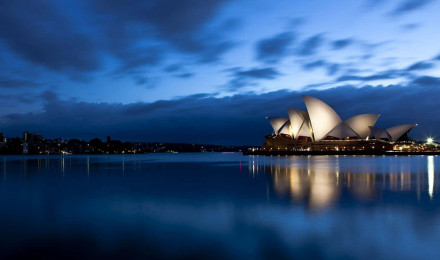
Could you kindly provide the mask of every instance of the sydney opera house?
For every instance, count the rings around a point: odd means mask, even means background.
[[[302,95],[307,111],[290,108],[287,109],[288,117],[269,117],[267,118],[272,127],[274,132],[270,135],[266,136],[266,140],[261,149],[267,151],[287,150],[292,151],[310,150],[315,151],[360,151],[364,150],[379,151],[401,150],[403,149],[412,150],[416,149],[413,142],[408,138],[408,134],[417,124],[404,124],[391,127],[386,129],[375,127],[380,114],[360,114],[344,120],[327,104],[317,98]]]

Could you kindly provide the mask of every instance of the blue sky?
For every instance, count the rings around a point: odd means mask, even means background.
[[[260,144],[264,135],[270,133],[270,126],[264,119],[264,115],[285,116],[287,107],[302,107],[300,94],[310,93],[333,105],[340,114],[347,118],[355,113],[381,113],[378,124],[385,127],[401,123],[420,123],[413,133],[417,139],[440,132],[440,122],[437,118],[440,81],[440,36],[438,32],[440,1],[431,0],[291,1],[166,0],[134,1],[112,0],[70,1],[30,0],[0,1],[0,101],[3,106],[0,112],[0,130],[7,136],[19,135],[24,130],[41,133],[49,137],[88,138],[110,135],[124,140],[170,141],[233,144]],[[346,94],[355,99],[348,102]]]

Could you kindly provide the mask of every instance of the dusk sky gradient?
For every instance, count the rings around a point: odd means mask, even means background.
[[[107,135],[127,141],[150,141],[244,145],[261,145],[271,128],[264,116],[287,116],[287,107],[305,109],[300,94],[316,96],[335,108],[343,120],[360,113],[381,113],[377,126],[390,127],[398,124],[419,123],[409,136],[420,139],[432,136],[440,140],[440,15],[440,0],[389,0],[335,1],[313,0],[309,1],[225,0],[91,0],[87,1],[15,0],[0,0],[0,86],[1,92],[0,129],[6,137],[20,136],[22,131],[38,132],[46,137],[79,138],[90,139],[96,137],[104,139]]]

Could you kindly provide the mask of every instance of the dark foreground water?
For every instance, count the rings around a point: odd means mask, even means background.
[[[440,157],[430,156],[387,157],[383,156],[246,157],[239,154],[206,153],[202,154],[169,154],[97,156],[35,157],[10,156],[0,157],[0,259],[16,258],[75,259],[152,259],[156,258],[185,259],[440,259]]]

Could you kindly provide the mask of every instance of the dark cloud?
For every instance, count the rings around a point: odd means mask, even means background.
[[[413,83],[421,86],[425,86],[440,87],[440,78],[427,76],[421,76],[423,77],[419,77],[413,80]]]
[[[148,1],[134,0],[129,4],[122,0],[61,1],[41,0],[22,0],[12,1],[0,0],[0,52],[14,53],[10,56],[27,62],[21,66],[45,68],[49,71],[69,75],[70,79],[81,80],[87,79],[90,73],[105,69],[109,69],[119,76],[130,76],[136,80],[136,75],[145,73],[147,69],[160,65],[163,60],[170,55],[182,54],[193,63],[206,63],[218,61],[224,53],[234,47],[235,43],[229,40],[228,33],[239,26],[240,19],[226,19],[215,21],[216,14],[228,0],[184,0],[180,1],[170,0],[152,0]]]
[[[158,83],[159,79],[156,77],[151,76],[151,77],[146,76],[142,75],[135,75],[134,78],[135,83],[148,89],[151,89],[156,87]]]
[[[430,3],[434,1],[432,0],[403,0],[392,12],[391,14],[394,15],[400,15],[408,13],[419,9],[426,6]]]
[[[333,75],[337,73],[340,69],[341,66],[340,65],[336,63],[332,63],[322,59],[318,60],[302,64],[302,67],[303,69],[308,71],[313,70],[317,68],[323,68],[327,70],[327,74],[329,75]]]
[[[345,48],[349,46],[354,43],[354,40],[349,38],[345,38],[347,39],[342,39],[336,40],[332,42],[331,41],[331,46],[333,50],[340,50]]]
[[[381,5],[385,3],[386,2],[388,1],[386,0],[366,0],[366,5],[370,7],[376,7]]]
[[[333,75],[337,73],[340,69],[340,65],[335,63],[330,63],[332,64],[327,64],[327,74],[329,75]]]
[[[286,116],[288,107],[306,109],[300,96],[302,94],[314,96],[323,100],[334,108],[343,119],[362,113],[381,113],[377,126],[384,127],[407,123],[419,123],[410,135],[419,138],[440,132],[440,118],[436,115],[440,108],[440,78],[428,77],[420,77],[411,82],[405,87],[396,85],[384,86],[366,86],[359,88],[352,86],[346,86],[322,90],[314,90],[299,92],[286,90],[262,94],[244,94],[220,98],[215,98],[207,94],[196,95],[167,101],[159,101],[152,103],[116,104],[79,102],[60,100],[51,92],[44,93],[45,99],[44,111],[40,113],[11,114],[2,118],[2,130],[6,136],[18,135],[24,130],[40,133],[48,137],[81,138],[91,139],[97,136],[103,138],[109,134],[115,139],[138,141],[162,141],[175,142],[261,145],[264,140],[264,136],[272,131],[264,116]]]
[[[0,88],[8,88],[12,89],[23,88],[29,88],[34,87],[41,86],[41,85],[35,82],[24,79],[18,79],[4,76],[0,76]]]
[[[410,24],[406,24],[402,26],[402,29],[405,31],[412,31],[419,28],[422,25],[419,23],[408,23]]]
[[[214,37],[207,38],[199,42],[201,48],[194,54],[198,54],[198,57],[195,62],[206,63],[211,63],[219,61],[222,55],[236,46],[236,43],[231,41],[224,40],[222,41],[218,41],[217,38],[221,38],[223,36],[216,36]]]
[[[322,34],[319,34],[312,36],[304,40],[300,45],[297,52],[299,56],[309,56],[315,54],[317,50],[324,42],[324,38]]]
[[[433,68],[436,65],[429,61],[419,61],[403,69],[396,69],[384,71],[379,73],[365,76],[355,75],[347,74],[349,75],[343,75],[337,78],[335,82],[358,81],[366,82],[371,81],[379,80],[394,79],[398,79],[398,78],[410,80],[415,77],[413,73],[417,71],[421,71]]]
[[[163,71],[172,75],[176,77],[185,79],[190,78],[191,78],[196,74],[193,72],[188,72],[183,64],[173,64],[166,66],[163,70]]]
[[[98,16],[104,17],[103,21],[101,25],[104,29],[106,38],[109,39],[110,48],[118,55],[120,48],[130,50],[138,41],[142,40],[155,39],[166,43],[175,50],[198,56],[196,60],[200,62],[210,62],[215,61],[225,52],[235,45],[226,39],[224,33],[235,28],[237,23],[229,20],[215,28],[206,29],[208,24],[216,14],[218,10],[226,0],[213,0],[209,1],[197,0],[188,0],[176,1],[172,0],[132,1],[128,4],[123,0],[96,0],[93,5]]]
[[[18,95],[2,94],[0,94],[0,101],[2,104],[2,108],[4,113],[5,106],[11,106],[12,103],[15,106],[19,105],[21,106],[24,104],[32,104],[36,103],[36,100],[34,95],[26,95],[22,94]],[[11,109],[16,112],[17,112],[16,109]]]
[[[138,85],[145,85],[149,83],[149,82],[148,78],[140,76],[136,76],[135,79],[135,83]]]
[[[355,81],[360,81],[364,82],[371,81],[379,80],[392,79],[397,78],[401,76],[400,72],[398,73],[394,71],[386,71],[388,72],[384,72],[372,75],[365,76],[351,75],[345,75],[341,76],[336,79],[336,82]]]
[[[264,62],[271,63],[276,63],[282,59],[287,56],[289,46],[293,42],[295,38],[292,32],[284,32],[273,37],[261,40],[256,45],[256,51],[257,59]]]
[[[381,42],[373,42],[375,43],[367,42],[357,42],[360,44],[361,48],[363,48],[366,53],[365,55],[372,56],[372,52],[373,53],[378,51],[378,49],[382,48],[388,45],[390,45],[391,41],[383,41]]]
[[[241,68],[233,68],[228,71],[231,73],[232,80],[231,78],[226,88],[233,91],[246,86],[251,86],[256,85],[259,80],[271,80],[276,78],[281,75],[277,70],[271,67],[265,67],[263,68],[255,68],[244,70]]]
[[[309,70],[325,66],[328,63],[324,60],[317,60],[315,61],[303,64],[303,69]]]
[[[169,75],[176,77],[176,78],[187,79],[194,77],[197,74],[188,70],[184,64],[172,64],[167,66],[162,70],[165,72]]]
[[[266,68],[255,68],[247,70],[237,71],[235,74],[236,76],[244,78],[263,79],[273,79],[277,77],[277,76],[281,74],[274,69],[275,68],[268,67]]]
[[[166,66],[163,70],[163,71],[168,72],[176,72],[180,71],[183,67],[183,65],[181,64],[173,64]]]
[[[300,26],[306,23],[306,19],[303,17],[297,17],[290,19],[290,20],[288,24],[288,28],[289,27],[293,29],[295,29]]]
[[[136,74],[145,70],[141,68],[148,66],[153,66],[159,64],[163,58],[164,54],[164,50],[158,47],[146,48],[142,50],[134,51],[125,54],[124,61],[123,65],[114,71],[114,75],[125,75]]]
[[[54,71],[77,72],[86,72],[95,71],[100,67],[99,52],[97,46],[93,40],[72,24],[64,15],[59,13],[56,6],[51,2],[43,0],[19,1],[7,1],[1,1],[0,16],[0,40],[6,43],[8,47],[24,59],[30,62],[47,68]]]
[[[186,78],[184,79],[188,78],[191,78],[196,74],[194,73],[189,72],[185,73],[182,73],[177,75],[178,78]]]
[[[48,90],[41,93],[39,97],[46,102],[51,102],[58,101],[58,96],[55,92]]]
[[[415,63],[409,66],[407,69],[409,71],[423,70],[430,69],[434,67],[434,64],[431,63],[426,61],[421,61],[416,63]]]
[[[176,44],[182,44],[182,47],[191,49],[194,43],[185,41],[182,36],[189,36],[196,32],[208,21],[214,16],[218,8],[226,0],[213,0],[209,1],[197,0],[184,0],[180,1],[168,0],[133,1],[129,4],[122,0],[96,0],[96,7],[100,10],[105,11],[118,21],[122,23],[121,26],[127,25],[130,22],[147,27],[152,25],[163,38],[173,40],[178,40]]]

